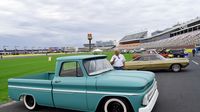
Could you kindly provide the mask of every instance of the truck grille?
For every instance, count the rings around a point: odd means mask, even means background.
[[[153,86],[152,87],[146,95],[144,96],[143,101],[143,105],[147,105],[150,101],[154,94],[157,88],[157,82],[154,78]]]

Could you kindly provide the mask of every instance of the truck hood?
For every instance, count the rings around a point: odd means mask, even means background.
[[[103,91],[110,90],[119,91],[123,92],[126,91],[141,90],[145,88],[145,87],[149,87],[152,84],[155,77],[154,73],[145,71],[121,70],[112,70],[112,71],[104,73],[101,75],[97,77],[96,82],[96,86],[97,90],[105,90]]]

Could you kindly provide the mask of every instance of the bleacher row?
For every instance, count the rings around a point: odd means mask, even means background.
[[[200,42],[200,31],[198,30],[196,31],[192,31],[194,32],[187,33],[180,35],[169,38],[156,41],[153,42],[143,43],[140,45],[135,48],[148,48],[146,49],[153,48],[185,48],[195,46],[195,44],[199,44]]]
[[[119,49],[126,49],[130,50],[140,45],[140,43],[133,43],[129,44],[120,44],[116,47]]]

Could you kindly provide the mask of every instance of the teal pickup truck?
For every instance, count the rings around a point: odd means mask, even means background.
[[[29,76],[21,78],[12,78],[8,80],[8,87],[9,97],[14,100],[18,101],[23,100],[24,104],[27,109],[32,110],[36,109],[38,105],[60,108],[83,111],[95,112],[151,112],[157,100],[158,96],[157,84],[154,73],[150,72],[142,71],[114,70],[110,63],[104,55],[82,55],[80,56],[70,56],[57,58],[55,73],[47,73]]]

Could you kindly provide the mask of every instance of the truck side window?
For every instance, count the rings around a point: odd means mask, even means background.
[[[61,68],[60,75],[62,77],[82,77],[83,75],[82,71],[78,62],[66,62],[64,63],[63,63]]]

